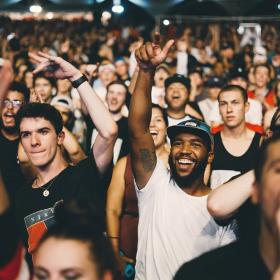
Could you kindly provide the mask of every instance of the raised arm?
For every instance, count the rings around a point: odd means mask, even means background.
[[[139,189],[143,188],[146,184],[151,176],[156,164],[155,146],[149,130],[149,123],[150,125],[152,107],[151,106],[151,89],[153,84],[153,80],[156,67],[164,61],[170,48],[173,44],[173,39],[167,42],[163,49],[160,48],[160,36],[157,32],[155,36],[155,40],[153,43],[149,42],[135,51],[135,55],[139,68],[139,72],[134,92],[132,96],[128,121],[130,134],[131,148],[132,168],[137,185]]]
[[[109,112],[103,103],[93,90],[89,83],[85,81],[78,86],[77,89],[98,132],[98,135],[93,146],[93,153],[98,168],[101,174],[104,174],[113,157],[113,149],[117,134],[117,125],[113,120]],[[49,74],[59,79],[69,79],[72,83],[82,77],[82,73],[75,67],[71,64],[60,57],[51,56],[45,53],[39,52],[38,55],[34,54],[30,54],[31,58],[40,63],[34,71],[34,73],[42,71],[48,71]]]
[[[233,180],[218,187],[211,192],[208,197],[207,206],[209,213],[215,218],[219,220],[224,220],[232,217],[239,208],[250,196],[252,192],[252,188],[255,178],[253,170],[248,172]]]
[[[106,212],[107,228],[107,234],[110,241],[112,245],[114,253],[118,263],[119,271],[123,273],[125,266],[127,262],[134,263],[134,260],[129,258],[125,256],[120,256],[120,221],[122,213],[123,203],[125,192],[125,181],[124,177],[127,160],[127,157],[124,157],[117,162],[114,168],[112,178],[107,194]]]
[[[7,93],[11,83],[13,80],[14,76],[13,72],[12,67],[9,61],[0,58],[0,103],[1,105]]]

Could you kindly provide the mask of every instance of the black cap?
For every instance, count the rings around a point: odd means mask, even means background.
[[[175,125],[169,126],[167,129],[167,133],[172,143],[174,139],[174,137],[180,133],[190,133],[198,136],[205,140],[210,149],[214,143],[214,139],[212,133],[211,135],[211,130],[209,126],[205,123],[204,122],[194,118],[190,117],[185,121],[181,122]]]
[[[205,86],[208,87],[212,88],[215,87],[222,88],[224,86],[225,82],[226,81],[222,78],[218,76],[212,76],[205,82]]]
[[[177,74],[174,75],[170,77],[165,80],[165,86],[166,90],[172,83],[180,83],[184,85],[188,90],[189,91],[190,91],[191,85],[190,79],[185,77],[185,76]]]
[[[237,78],[244,78],[242,79],[247,80],[247,71],[240,67],[236,68],[234,68],[230,71],[229,76],[229,80],[231,80]]]
[[[189,71],[189,75],[194,74],[192,73],[196,73],[200,74],[201,77],[203,74],[203,69],[200,67],[195,67],[193,68]]]

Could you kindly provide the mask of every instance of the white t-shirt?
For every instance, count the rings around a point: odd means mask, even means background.
[[[156,167],[147,185],[141,190],[136,189],[138,199],[139,213],[138,238],[138,247],[136,261],[136,274],[135,279],[140,280],[172,280],[176,272],[182,264],[206,252],[231,242],[236,239],[232,225],[225,227],[218,226],[208,212],[206,206],[207,200],[207,196],[198,197],[189,195],[182,190],[170,177],[170,173],[161,161],[158,159]]]
[[[207,98],[203,100],[199,102],[198,101],[198,105],[203,115],[204,121],[210,126],[211,126],[211,122],[209,118],[210,113],[215,105],[216,103],[217,102],[210,99],[211,98]]]
[[[181,122],[184,121],[190,120],[191,119],[189,115],[185,115],[184,117],[180,119],[176,119],[169,116],[168,117],[168,125],[171,126],[176,125]]]

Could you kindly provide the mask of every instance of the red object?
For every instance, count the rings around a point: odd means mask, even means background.
[[[277,106],[276,101],[276,99],[274,91],[270,90],[265,97],[265,99],[266,103],[274,107]],[[253,91],[248,91],[248,97],[254,99],[255,99],[255,92]]]
[[[248,123],[246,123],[246,127],[254,131],[263,135],[264,135],[265,132],[264,131],[263,127],[259,125]],[[212,135],[213,134],[215,134],[223,130],[224,126],[224,124],[221,124],[221,125],[211,128]]]
[[[7,265],[0,269],[0,279],[11,280],[16,280],[19,275],[19,274],[23,259],[23,250],[24,250],[21,242],[19,242],[17,249],[13,257]]]

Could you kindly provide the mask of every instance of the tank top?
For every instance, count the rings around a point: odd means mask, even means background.
[[[239,156],[234,156],[227,151],[222,141],[221,132],[219,132],[214,135],[214,159],[212,165],[211,184],[211,188],[214,188],[226,182],[233,177],[237,175],[245,173],[250,170],[254,168],[255,163],[257,159],[261,134],[257,133],[256,132],[249,147],[243,155]]]
[[[139,221],[138,212],[138,202],[135,188],[134,184],[134,180],[131,165],[131,158],[128,154],[124,176],[125,182],[125,189],[122,214],[120,222],[120,249],[124,254],[126,256],[133,259],[136,259],[137,246],[138,234],[138,219]]]

